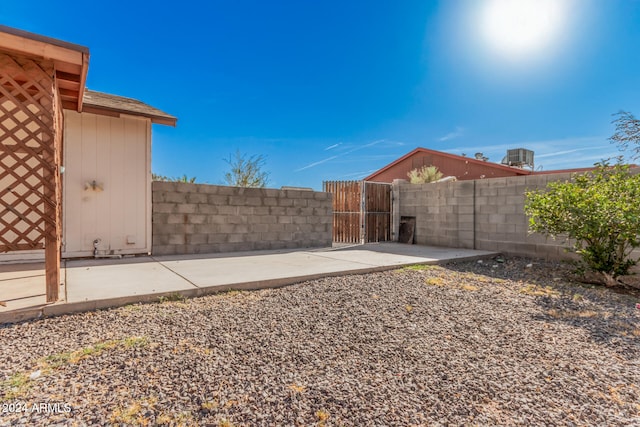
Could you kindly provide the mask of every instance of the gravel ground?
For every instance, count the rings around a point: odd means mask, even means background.
[[[0,327],[0,390],[2,409],[0,424],[49,425],[306,425],[640,425],[640,310],[636,308],[640,294],[574,284],[567,279],[565,266],[535,260],[514,258],[504,261],[469,262],[315,280],[280,289],[247,292],[234,292],[183,301],[172,301],[45,319]]]

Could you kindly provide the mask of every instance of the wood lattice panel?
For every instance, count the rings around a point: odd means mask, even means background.
[[[62,129],[62,113],[58,98],[53,64],[7,54],[0,53],[0,252],[45,248],[47,264],[47,300],[57,299],[57,289],[53,290],[49,285],[54,281],[59,284],[59,260],[61,228],[60,208],[61,204],[61,191],[58,171],[60,160]]]

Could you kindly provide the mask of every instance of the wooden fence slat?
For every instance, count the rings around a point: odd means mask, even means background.
[[[360,243],[362,239],[366,242],[390,241],[391,218],[390,185],[382,183],[374,183],[359,181],[324,181],[323,186],[323,191],[333,193],[333,242],[348,243]]]

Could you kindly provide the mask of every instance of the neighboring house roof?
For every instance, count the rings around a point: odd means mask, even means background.
[[[535,173],[536,175],[543,174],[548,174],[569,173],[574,173],[587,172],[592,171],[596,169],[595,167],[586,167],[584,168],[578,168],[566,169],[556,170],[536,171]]]
[[[368,181],[375,180],[377,177],[399,165],[409,158],[418,154],[428,154],[456,161],[462,162],[466,165],[468,164],[481,166],[484,168],[490,168],[513,176],[522,175],[528,175],[532,173],[530,170],[521,169],[500,164],[476,159],[424,148],[419,147],[368,176],[363,180]]]
[[[59,88],[60,100],[64,108],[82,111],[82,96],[84,92],[89,62],[89,49],[86,47],[47,37],[2,25],[0,25],[0,49],[32,58],[36,58],[46,61],[50,61],[54,64],[56,81]]]
[[[138,100],[90,90],[86,90],[84,94],[83,108],[83,112],[112,115],[117,117],[120,113],[150,118],[153,123],[176,126],[177,118]]]

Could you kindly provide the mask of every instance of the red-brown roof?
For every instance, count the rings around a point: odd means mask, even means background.
[[[532,173],[530,170],[523,169],[507,166],[501,164],[480,160],[473,158],[457,155],[439,151],[419,147],[368,176],[364,180],[366,181],[373,180],[380,174],[392,168],[406,159],[418,153],[433,154],[440,156],[473,164],[483,165],[482,166],[495,168],[503,171],[507,171],[515,175],[528,175]]]

